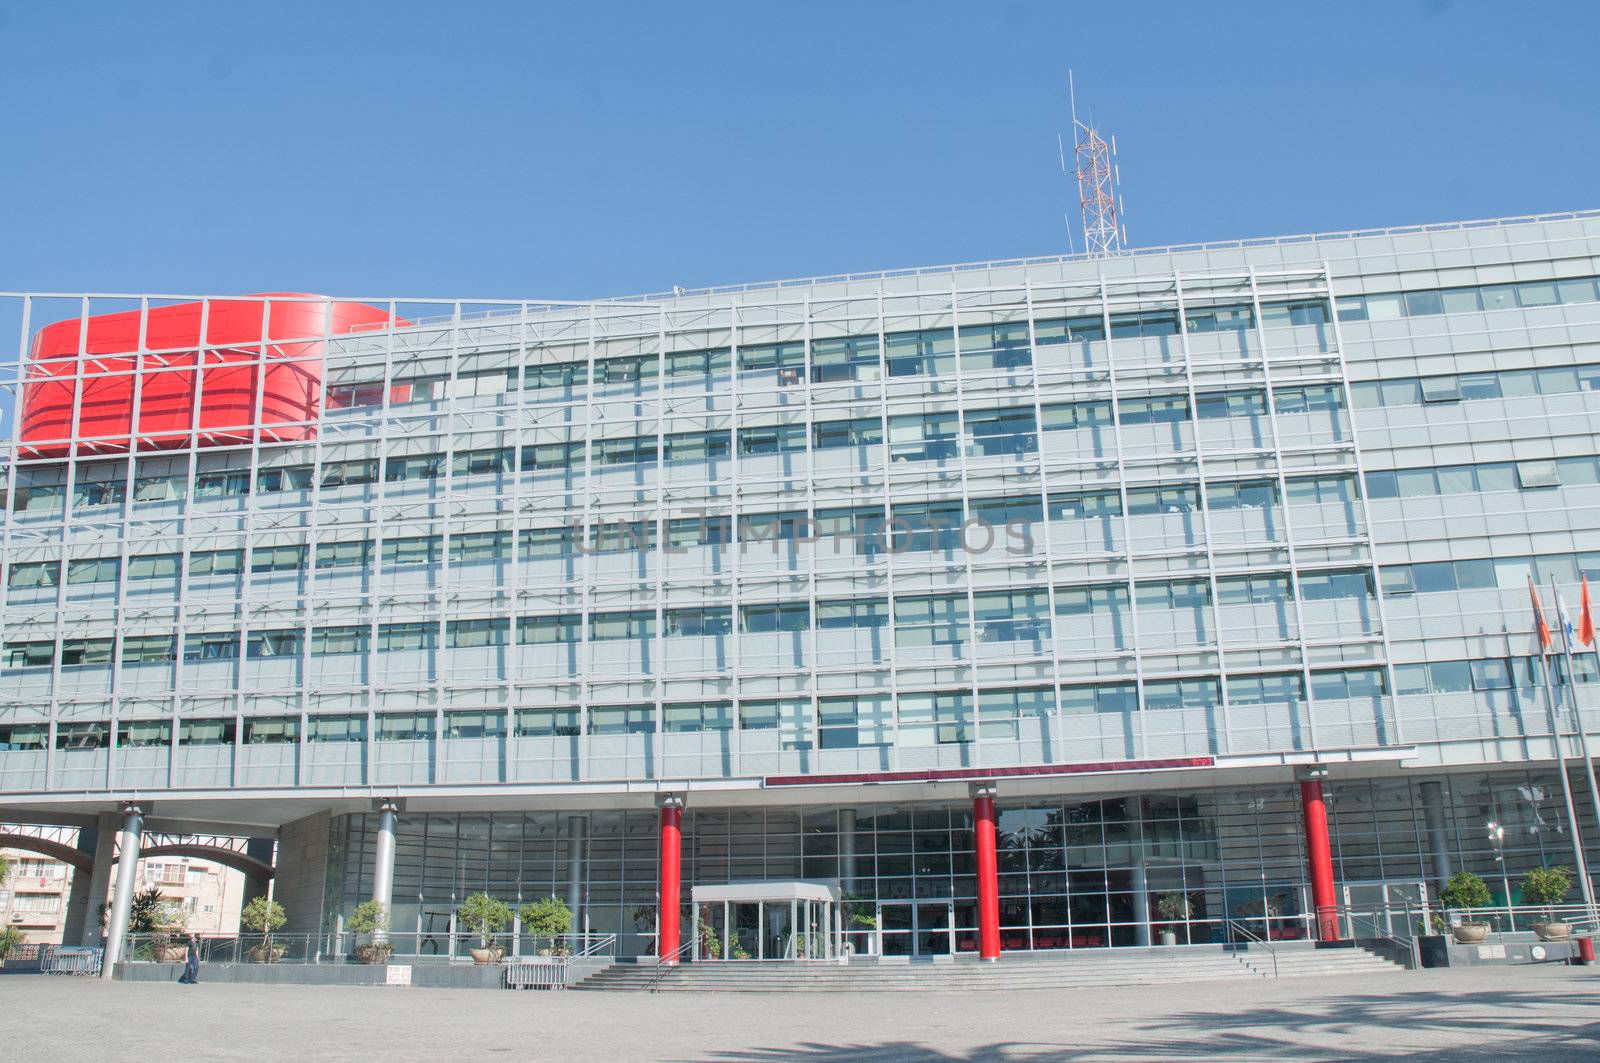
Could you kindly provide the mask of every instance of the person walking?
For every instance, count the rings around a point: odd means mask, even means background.
[[[179,984],[197,984],[199,971],[200,957],[197,937],[192,934],[188,936],[184,972],[178,980]]]

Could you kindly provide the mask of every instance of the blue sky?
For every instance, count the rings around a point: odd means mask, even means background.
[[[1142,245],[1597,207],[1600,4],[1407,1],[1326,5],[1234,3],[540,3],[460,0],[454,3],[48,3],[0,0],[0,126],[7,155],[0,169],[0,289],[210,292],[292,289],[351,295],[582,298],[747,280],[1062,252],[1073,189],[1057,172],[1055,134],[1066,127],[1065,77],[1070,64],[1097,119],[1118,137],[1130,238]]]

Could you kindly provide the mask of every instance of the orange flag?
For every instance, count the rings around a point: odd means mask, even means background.
[[[1548,652],[1553,645],[1553,638],[1551,630],[1545,617],[1535,584],[1530,576],[1528,583],[1532,605],[1535,630],[1543,651]]]
[[[1580,615],[1576,633],[1576,639],[1579,644],[1585,646],[1592,646],[1595,641],[1595,628],[1586,576],[1581,579]]]

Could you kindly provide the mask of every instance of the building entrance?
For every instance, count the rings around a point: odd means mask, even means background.
[[[1429,925],[1430,919],[1426,886],[1421,881],[1394,881],[1374,880],[1346,882],[1343,887],[1343,902],[1346,907],[1342,930],[1346,937],[1364,937],[1376,932],[1397,937],[1409,937],[1416,933],[1418,924]]]
[[[918,902],[879,902],[879,915],[882,932],[882,955],[920,957],[947,956],[954,952],[953,929],[953,901],[922,901]]]

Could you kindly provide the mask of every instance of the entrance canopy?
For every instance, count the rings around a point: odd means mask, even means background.
[[[751,881],[712,885],[695,885],[692,889],[693,903],[720,903],[725,902],[742,903],[808,901],[838,904],[841,899],[841,892],[837,885],[831,883],[803,881]]]

